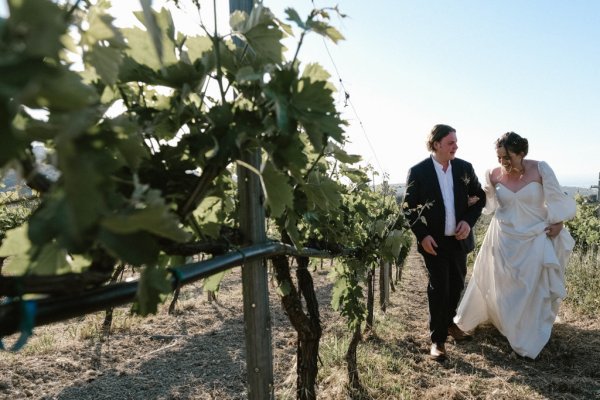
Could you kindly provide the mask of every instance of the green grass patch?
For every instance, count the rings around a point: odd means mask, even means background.
[[[575,252],[571,257],[566,273],[567,297],[565,301],[571,306],[579,312],[587,316],[597,315],[600,311],[600,252],[589,251],[587,252]]]

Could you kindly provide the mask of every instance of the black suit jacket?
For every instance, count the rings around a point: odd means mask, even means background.
[[[431,235],[438,243],[444,235],[445,221],[445,211],[442,194],[432,158],[430,157],[410,168],[407,179],[407,186],[404,197],[404,203],[411,228],[419,243],[419,251],[423,251],[420,243],[425,236]],[[456,158],[451,161],[454,191],[454,200],[456,223],[463,220],[473,227],[480,215],[485,204],[485,194],[470,163],[461,159]],[[461,243],[466,252],[471,251],[474,244],[474,238],[471,230],[470,237]],[[480,198],[477,203],[468,207],[468,196],[476,196]]]

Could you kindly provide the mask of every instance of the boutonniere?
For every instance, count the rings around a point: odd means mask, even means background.
[[[470,178],[469,176],[465,174],[461,179],[465,185],[466,186],[468,186],[470,182]]]

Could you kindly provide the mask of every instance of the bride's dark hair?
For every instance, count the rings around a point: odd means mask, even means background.
[[[528,140],[522,137],[514,132],[507,132],[498,139],[496,141],[496,148],[502,147],[508,152],[512,152],[516,154],[522,153],[527,156],[528,152]]]

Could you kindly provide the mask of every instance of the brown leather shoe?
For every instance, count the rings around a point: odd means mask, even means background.
[[[430,354],[433,360],[439,361],[444,360],[446,357],[445,344],[443,343],[432,343],[430,351]]]
[[[470,340],[473,338],[472,335],[465,332],[460,329],[457,325],[453,324],[448,329],[448,334],[452,337],[453,337],[455,341],[461,341]]]

